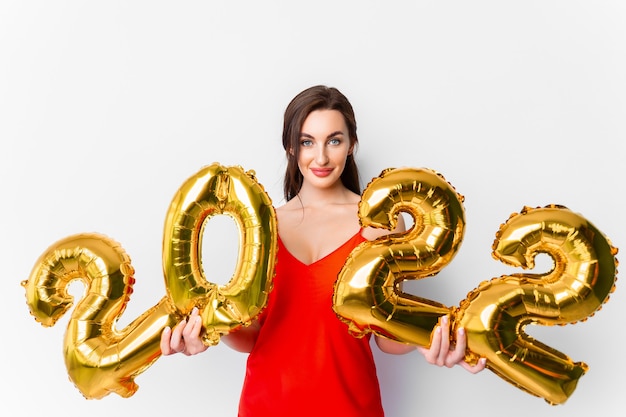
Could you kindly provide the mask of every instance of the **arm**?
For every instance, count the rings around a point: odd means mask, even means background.
[[[429,363],[440,367],[445,366],[450,368],[458,364],[471,373],[475,374],[483,370],[486,365],[486,358],[481,358],[475,365],[471,365],[464,360],[467,343],[467,339],[464,329],[459,329],[457,333],[457,343],[451,349],[449,333],[450,331],[449,318],[445,315],[440,323],[433,331],[431,338],[431,344],[430,348],[405,344],[378,336],[375,339],[377,345],[383,352],[391,354],[405,354],[415,350],[419,351]]]
[[[239,352],[250,353],[256,342],[259,333],[260,327],[258,320],[254,320],[249,326],[240,328],[228,334],[222,336],[221,339],[226,345]]]
[[[389,354],[398,355],[406,354],[416,350],[417,346],[411,344],[407,344],[392,340],[381,336],[375,335],[375,340],[376,344],[381,351]]]

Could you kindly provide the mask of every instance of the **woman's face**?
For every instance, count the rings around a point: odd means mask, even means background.
[[[320,188],[328,188],[337,184],[344,169],[347,157],[352,152],[352,148],[346,124],[343,116],[338,110],[317,110],[310,113],[305,120],[302,126],[299,142],[299,152],[298,165],[303,177],[303,185],[307,183]]]

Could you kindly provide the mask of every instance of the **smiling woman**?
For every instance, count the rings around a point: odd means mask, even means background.
[[[286,204],[276,209],[278,229],[278,246],[275,277],[266,308],[252,325],[237,329],[222,337],[223,342],[238,351],[249,353],[245,379],[240,399],[239,416],[269,417],[334,415],[375,417],[384,415],[375,363],[370,344],[370,335],[354,338],[332,309],[334,285],[338,274],[353,249],[362,243],[379,237],[391,231],[361,227],[358,215],[360,193],[358,169],[354,160],[354,151],[357,143],[356,124],[352,107],[346,97],[337,89],[324,86],[314,86],[298,94],[290,103],[285,112],[283,143],[288,162],[284,185]],[[461,330],[457,335],[455,347],[450,344],[450,323],[445,319],[433,331],[429,348],[402,343],[376,335],[376,342],[381,351],[398,355],[419,350],[428,362],[441,366],[452,367],[459,364],[472,373],[480,372],[486,364],[482,359],[472,366],[464,361],[466,341]],[[161,347],[164,355],[181,352],[189,355],[204,352],[207,348],[200,340],[201,326],[195,311],[189,319],[162,333]],[[400,217],[395,232],[404,230],[404,224]]]
[[[195,169],[215,161],[255,170],[277,207],[284,205],[282,179],[287,162],[281,147],[284,108],[299,91],[316,84],[336,85],[350,99],[358,119],[358,144],[355,155],[363,186],[387,167],[434,167],[466,195],[467,229],[460,252],[438,277],[405,282],[404,291],[454,306],[482,281],[523,271],[493,260],[490,249],[501,222],[525,205],[561,204],[582,213],[621,248],[626,243],[626,219],[620,199],[626,177],[626,100],[626,1],[416,1],[381,2],[356,0],[207,2],[124,1],[34,1],[0,1],[0,86],[0,178],[3,274],[1,284],[4,339],[0,351],[5,359],[3,405],[18,415],[46,414],[99,417],[175,415],[236,416],[247,359],[223,343],[191,358],[181,355],[162,358],[137,380],[141,390],[129,400],[111,394],[103,401],[86,401],[68,380],[61,347],[69,313],[55,327],[44,330],[29,315],[20,281],[27,277],[37,256],[61,236],[97,230],[120,241],[131,256],[138,276],[129,306],[117,325],[120,329],[157,303],[164,294],[161,254],[164,215],[172,193]],[[624,383],[626,361],[621,360],[625,344],[626,293],[619,285],[609,302],[587,322],[564,326],[528,326],[529,334],[590,367],[566,405],[554,407],[504,382],[490,371],[477,375],[429,366],[420,353],[397,356],[382,353],[372,341],[384,410],[389,417],[485,415],[572,417],[585,416],[621,417],[626,406]],[[209,224],[205,241],[222,244],[214,253],[223,262],[239,244],[236,233],[215,235]],[[205,261],[208,279],[225,283],[233,270]],[[298,328],[277,340],[300,337],[309,322],[302,320]],[[288,118],[299,136],[303,119]],[[85,287],[76,281],[77,299]],[[305,206],[295,213],[308,216]],[[296,296],[303,305],[309,297]]]

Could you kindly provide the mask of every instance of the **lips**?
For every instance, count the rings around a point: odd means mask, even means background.
[[[331,168],[312,168],[311,170],[314,175],[318,177],[326,177],[332,173],[333,169]]]

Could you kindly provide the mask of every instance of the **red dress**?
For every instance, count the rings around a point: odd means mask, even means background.
[[[261,329],[254,347],[248,358],[246,374],[239,406],[239,417],[304,417],[308,416],[379,417],[384,415],[374,361],[369,342],[369,335],[359,339],[351,335],[346,324],[340,321],[332,309],[332,300],[334,285],[339,272],[350,253],[356,246],[365,240],[359,232],[327,256],[309,265],[304,264],[291,255],[279,239],[274,284],[267,306],[259,318]]]

